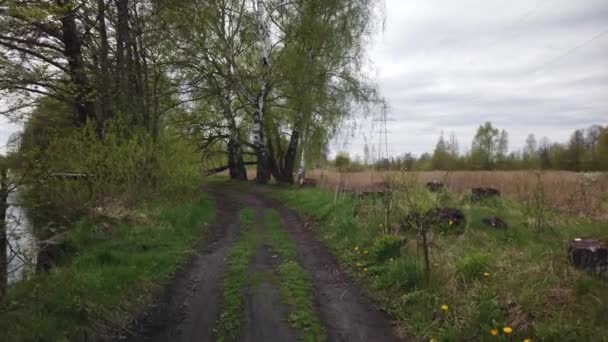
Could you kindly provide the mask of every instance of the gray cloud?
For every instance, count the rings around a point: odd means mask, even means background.
[[[608,32],[608,2],[604,0],[573,1],[569,0],[507,1],[464,0],[460,1],[418,0],[386,0],[386,30],[377,36],[369,51],[369,57],[374,66],[380,88],[390,105],[391,128],[389,153],[432,151],[439,133],[456,132],[463,150],[468,147],[478,125],[489,120],[510,133],[510,149],[520,149],[529,133],[564,142],[573,130],[593,124],[608,125],[608,34],[574,50],[578,46],[603,32]],[[340,139],[337,148],[346,148],[353,154],[363,154],[363,134],[368,140],[377,141],[377,134],[372,132],[370,119],[347,145]]]

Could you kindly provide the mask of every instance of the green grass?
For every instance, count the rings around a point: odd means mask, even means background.
[[[382,226],[385,218],[373,210],[372,201],[362,201],[345,197],[334,203],[334,194],[320,190],[288,188],[274,191],[275,196],[302,213],[317,220],[315,228],[323,241],[333,251],[344,268],[361,281],[381,306],[399,321],[399,325],[407,334],[422,339],[453,340],[501,340],[488,333],[493,328],[501,329],[506,325],[512,326],[514,331],[511,337],[513,341],[531,337],[537,340],[605,340],[608,335],[608,285],[605,280],[601,280],[573,268],[568,264],[565,242],[572,238],[590,236],[607,238],[605,223],[596,223],[578,218],[565,218],[554,212],[550,217],[549,227],[540,232],[526,226],[522,205],[507,199],[501,199],[472,204],[464,197],[449,195],[444,204],[462,209],[466,217],[465,227],[460,234],[442,232],[431,228],[429,235],[431,243],[431,281],[427,283],[424,276],[421,256],[417,250],[416,231],[399,231],[387,237]],[[480,219],[491,214],[500,217],[509,224],[510,229],[498,230],[485,226]],[[394,227],[400,222],[396,212],[392,222]],[[446,313],[440,309],[442,304],[449,305]],[[398,253],[395,246],[396,239],[401,241]]]
[[[294,242],[290,240],[281,223],[279,213],[275,210],[270,209],[265,211],[265,222],[268,230],[268,240],[273,250],[279,255],[281,262],[276,271],[281,295],[283,300],[288,304],[290,312],[288,320],[291,326],[302,332],[301,337],[303,341],[325,341],[326,337],[325,332],[317,315],[313,304],[314,296],[310,279],[308,274],[297,262],[297,251]]]
[[[248,267],[255,251],[258,240],[257,236],[253,229],[255,217],[255,212],[250,208],[246,208],[239,211],[239,221],[241,228],[239,240],[231,247],[227,257],[227,265],[223,281],[223,288],[220,312],[215,329],[216,337],[218,341],[234,341],[238,340],[241,330],[241,326],[244,310],[243,296],[247,285],[247,277]]]
[[[21,341],[53,341],[95,339],[104,339],[123,328],[150,303],[153,297],[170,279],[179,265],[190,256],[197,241],[204,237],[207,231],[207,222],[213,221],[215,210],[214,203],[207,195],[197,195],[197,198],[183,199],[178,201],[158,200],[139,209],[139,214],[147,218],[148,223],[140,224],[125,222],[108,225],[88,219],[82,220],[68,233],[67,244],[73,253],[65,265],[55,268],[47,275],[38,275],[14,285],[0,305],[0,334],[8,340]]]

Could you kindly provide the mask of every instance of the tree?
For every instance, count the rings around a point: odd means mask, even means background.
[[[606,171],[608,168],[608,127],[605,127],[598,138],[597,143],[595,147],[595,154],[597,161],[598,169]]]
[[[350,164],[350,158],[347,152],[339,152],[336,156],[334,161],[334,165],[342,172],[343,172],[347,170]]]
[[[546,137],[542,137],[540,141],[538,151],[540,166],[543,169],[548,169],[552,168],[552,162],[550,156],[550,150],[551,144],[550,140]]]
[[[503,129],[500,133],[498,140],[498,142],[496,154],[496,158],[498,163],[504,164],[505,161],[507,157],[508,151],[508,135],[507,131]]]
[[[445,170],[449,168],[450,160],[450,154],[448,150],[448,146],[444,139],[443,135],[442,133],[437,143],[433,154],[431,164],[432,162],[432,168],[436,170]]]
[[[458,140],[454,132],[451,132],[450,135],[449,139],[447,143],[447,149],[450,155],[455,159],[459,157],[459,145]]]
[[[566,167],[571,170],[576,171],[582,171],[585,167],[584,163],[585,151],[586,151],[585,144],[586,146],[583,130],[578,129],[571,136],[566,154]]]
[[[472,163],[475,168],[488,170],[494,167],[496,160],[499,142],[499,130],[493,127],[490,122],[487,122],[480,126],[477,131],[472,143],[471,154]]]

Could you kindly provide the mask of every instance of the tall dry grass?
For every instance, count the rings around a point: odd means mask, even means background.
[[[539,187],[539,181],[545,194],[547,203],[550,207],[570,214],[581,215],[597,218],[608,218],[608,173],[579,173],[567,171],[455,171],[451,172],[439,171],[416,172],[418,181],[424,184],[432,180],[443,181],[450,191],[458,193],[470,193],[472,187],[491,187],[500,190],[504,196],[521,201],[527,200],[537,192]],[[341,189],[360,190],[367,188],[373,183],[385,181],[399,174],[395,171],[375,172],[367,171],[342,173],[336,170],[328,169],[307,171],[307,177],[316,178],[319,187],[334,190],[338,187]]]

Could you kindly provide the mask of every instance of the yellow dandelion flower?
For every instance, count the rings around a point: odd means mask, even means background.
[[[356,245],[354,248],[354,251],[358,251],[359,249],[358,245],[357,247]]]
[[[447,304],[443,304],[442,306],[441,304],[441,310],[446,311],[448,310],[448,306]]]
[[[503,332],[507,335],[512,333],[513,329],[511,327],[507,326],[506,325],[503,329]]]
[[[486,272],[485,271],[483,275],[486,277],[489,277],[490,275],[490,273]]]
[[[366,272],[368,271],[368,268],[364,268],[363,271]]]
[[[524,342],[532,342],[532,339],[531,338],[527,338],[522,341]]]
[[[498,335],[498,330],[496,329],[491,329],[490,332],[491,335],[496,336]]]
[[[437,340],[433,338],[428,341],[430,342],[437,342]]]
[[[368,254],[368,251],[366,250],[365,249],[364,254]]]

